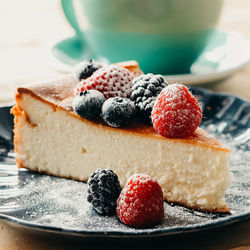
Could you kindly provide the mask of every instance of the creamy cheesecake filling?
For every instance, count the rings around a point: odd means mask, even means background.
[[[108,129],[100,124],[95,126],[88,122],[84,122],[79,119],[75,118],[62,108],[55,108],[29,94],[22,94],[18,107],[20,112],[16,112],[16,121],[15,125],[16,135],[16,144],[17,160],[20,165],[36,171],[48,173],[54,175],[86,181],[90,174],[98,168],[110,168],[118,175],[121,185],[125,185],[127,178],[136,173],[142,173],[147,174],[157,179],[163,190],[164,198],[171,202],[180,203],[189,207],[212,211],[228,211],[224,198],[225,192],[231,182],[232,175],[229,171],[230,152],[225,150],[218,150],[212,147],[208,147],[186,143],[174,139],[158,140],[153,137],[141,135],[137,133],[121,133],[119,129]]]

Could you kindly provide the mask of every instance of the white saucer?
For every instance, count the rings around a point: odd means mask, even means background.
[[[195,85],[215,82],[223,79],[231,75],[247,65],[250,61],[250,41],[245,38],[240,33],[232,32],[224,32],[217,30],[206,49],[191,67],[189,74],[167,75],[165,76],[167,81],[172,82],[177,81],[191,85]],[[52,48],[51,53],[52,55],[51,66],[57,70],[66,73],[72,72],[74,65],[80,61],[91,58],[98,59],[86,46],[79,37],[72,37],[56,43]]]

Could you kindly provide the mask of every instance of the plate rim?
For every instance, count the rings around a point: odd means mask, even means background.
[[[190,74],[192,73],[186,74],[185,74],[164,75],[167,81],[173,82],[175,81],[179,81],[183,83],[187,83],[192,86],[199,85],[207,84],[225,79],[225,78],[230,76],[240,70],[244,68],[250,64],[250,53],[248,59],[238,65],[229,68],[225,70],[223,70],[216,72],[201,74]],[[81,40],[81,38],[76,34],[73,35],[56,42],[52,45],[50,47],[50,52],[51,64],[50,62],[51,67],[58,71],[68,73],[72,71],[72,66],[62,61],[56,57],[53,51],[58,45],[59,44],[65,41],[74,40]],[[243,40],[248,42],[249,47],[250,49],[250,40],[245,37],[242,33],[233,31],[224,31],[220,29],[215,29],[215,32],[222,33],[226,35],[233,34],[237,34],[241,36]]]
[[[25,227],[35,229],[44,232],[62,233],[63,234],[78,236],[95,237],[108,237],[112,238],[119,237],[127,238],[148,237],[158,237],[172,235],[202,231],[229,225],[240,221],[244,221],[250,218],[250,211],[248,211],[237,215],[233,215],[230,217],[227,216],[219,220],[211,221],[207,223],[199,223],[191,225],[181,226],[176,226],[167,228],[155,229],[157,228],[147,229],[136,229],[132,231],[126,232],[118,230],[109,230],[103,231],[89,230],[73,229],[69,227],[60,227],[45,225],[40,224],[42,223],[33,223],[30,221],[20,219],[0,212],[0,220],[6,221],[12,223],[16,225],[20,225]],[[242,102],[250,104],[250,102],[240,97],[233,95],[229,93],[223,92],[218,93],[211,90],[200,87],[191,87],[191,89],[197,90],[207,95],[215,95],[223,97],[228,96],[234,97]],[[12,104],[9,106],[0,106],[0,109],[7,108],[11,108]],[[0,166],[2,163],[0,161]]]
[[[127,232],[114,230],[99,231],[93,230],[84,230],[68,228],[64,227],[48,226],[37,223],[33,223],[7,215],[0,213],[0,220],[6,221],[12,223],[26,227],[30,229],[35,229],[44,232],[63,233],[69,235],[81,236],[90,237],[107,237],[114,238],[119,237],[127,238],[150,237],[159,237],[173,235],[195,232],[205,231],[206,230],[218,228],[249,219],[250,219],[250,212],[246,212],[236,216],[229,217],[225,217],[219,221],[214,221],[207,223],[200,223],[187,226],[178,226],[162,229],[135,229],[132,231]]]

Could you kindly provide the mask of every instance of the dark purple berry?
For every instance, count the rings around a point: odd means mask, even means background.
[[[145,74],[147,75],[142,75],[136,78],[132,81],[132,90],[131,99],[134,103],[138,116],[146,123],[152,123],[151,120],[151,114],[153,105],[155,100],[157,96],[161,91],[164,88],[168,85],[165,81],[163,77],[164,76],[151,74]]]
[[[87,183],[88,187],[87,191],[88,195],[87,197],[87,201],[92,204],[94,208],[97,212],[98,213],[102,215],[107,215],[114,214],[116,211],[116,202],[120,194],[121,190],[120,184],[117,176],[112,170],[104,169],[98,169],[93,173],[91,174],[89,178]]]
[[[75,66],[74,73],[77,80],[79,81],[83,79],[85,79],[92,75],[95,71],[104,66],[100,63],[91,59],[79,63]]]
[[[105,101],[102,107],[102,116],[105,122],[109,125],[113,127],[122,127],[128,125],[133,119],[135,115],[135,107],[132,101],[126,98],[118,97],[113,97],[115,98],[110,98]]]
[[[104,95],[100,92],[96,90],[87,90],[83,92],[82,92],[73,99],[72,105],[75,112],[82,117],[89,119],[94,119],[98,117],[100,115],[102,106],[105,101],[105,99]]]

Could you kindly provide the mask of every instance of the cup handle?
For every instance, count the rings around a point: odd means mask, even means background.
[[[81,33],[81,31],[76,18],[73,6],[73,1],[71,0],[61,0],[61,5],[65,16],[68,21],[72,27],[73,27],[77,34]]]

